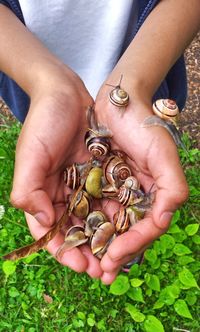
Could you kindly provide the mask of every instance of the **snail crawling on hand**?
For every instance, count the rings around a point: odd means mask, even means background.
[[[177,128],[177,124],[179,115],[179,111],[178,107],[174,101],[169,99],[160,99],[153,103],[153,107],[152,109],[155,115],[150,116],[146,118],[145,119],[142,124],[142,127],[160,126],[165,128],[169,133],[173,139],[176,145],[182,148],[186,151],[185,145],[183,143],[181,139],[181,136]]]
[[[121,83],[123,75],[121,75],[120,81],[118,85],[116,86],[109,84],[105,84],[112,87],[114,87],[113,88],[109,94],[109,99],[112,104],[120,108],[124,108],[124,107],[128,106],[129,102],[129,96],[127,92],[122,88],[121,87]]]

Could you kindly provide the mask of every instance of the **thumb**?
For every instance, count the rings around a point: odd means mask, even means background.
[[[168,228],[174,211],[178,208],[185,202],[188,197],[188,187],[184,173],[182,168],[180,162],[176,147],[173,143],[169,142],[169,144],[166,142],[165,146],[161,148],[161,146],[157,152],[155,148],[152,156],[150,152],[148,162],[149,169],[156,183],[157,188],[155,204],[154,202],[153,207],[153,211],[152,209],[154,224],[155,222],[156,227],[162,230],[166,230]]]
[[[55,221],[55,214],[51,199],[47,193],[46,189],[47,185],[47,176],[50,164],[48,156],[43,146],[37,142],[36,137],[32,136],[30,140],[20,138],[17,145],[14,176],[13,182],[13,186],[10,198],[11,203],[14,207],[22,209],[32,215],[44,226],[50,227]]]

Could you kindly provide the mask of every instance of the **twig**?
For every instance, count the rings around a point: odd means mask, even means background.
[[[188,332],[192,332],[190,330],[182,329],[174,327],[173,326],[173,330],[175,331]]]

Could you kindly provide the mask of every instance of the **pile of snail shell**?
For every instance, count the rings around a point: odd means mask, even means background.
[[[66,233],[64,244],[61,249],[68,250],[88,242],[93,254],[100,259],[103,256],[111,242],[119,235],[125,232],[140,219],[143,217],[145,212],[150,209],[154,198],[154,193],[145,193],[140,187],[138,180],[133,176],[132,171],[126,160],[126,155],[122,152],[111,149],[111,135],[104,127],[100,126],[96,123],[95,116],[93,108],[90,108],[88,118],[89,128],[85,135],[85,144],[91,156],[90,160],[82,164],[76,163],[66,168],[64,172],[64,179],[66,186],[75,193],[82,183],[82,188],[78,193],[73,207],[72,214],[83,221],[83,226],[77,225],[72,226]],[[105,213],[99,210],[93,210],[92,206],[95,200],[101,200],[106,198],[113,200],[119,203],[120,207],[117,212],[113,215],[113,220],[109,220]],[[84,177],[85,172],[88,167],[88,163],[92,164],[85,179]]]

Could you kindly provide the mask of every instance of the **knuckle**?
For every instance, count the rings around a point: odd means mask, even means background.
[[[25,196],[21,195],[22,194],[17,191],[15,191],[13,190],[10,195],[10,202],[13,206],[17,208],[21,208],[23,209],[26,203],[25,202]]]
[[[179,187],[178,194],[177,196],[176,194],[176,200],[178,204],[182,204],[188,199],[189,195],[189,189],[188,184],[183,184]]]

